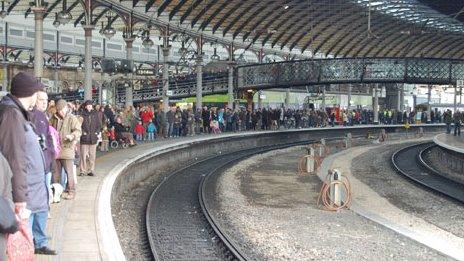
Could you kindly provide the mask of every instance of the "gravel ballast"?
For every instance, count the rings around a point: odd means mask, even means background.
[[[343,210],[339,212],[329,212],[316,205],[321,182],[315,175],[301,177],[297,175],[297,159],[305,153],[304,148],[298,147],[270,152],[252,157],[235,165],[226,171],[219,177],[216,189],[217,196],[213,200],[216,211],[214,215],[223,227],[227,228],[227,233],[233,236],[234,240],[250,252],[251,258],[257,260],[417,260],[441,260],[446,259],[437,252],[362,217],[349,210]]]

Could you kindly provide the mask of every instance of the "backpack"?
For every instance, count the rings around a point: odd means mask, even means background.
[[[60,137],[58,131],[51,125],[49,125],[49,131],[52,138],[53,145],[54,147],[55,155],[55,159],[58,159],[59,156],[61,151]]]

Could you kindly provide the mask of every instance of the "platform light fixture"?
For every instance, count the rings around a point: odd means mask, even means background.
[[[102,35],[108,39],[110,39],[116,34],[116,30],[112,27],[112,21],[111,23],[112,17],[111,12],[109,12],[109,14],[107,16],[107,23],[106,28],[105,26],[101,32]]]
[[[0,18],[2,19],[6,18],[7,14],[8,14],[6,10],[5,9],[5,0],[2,0],[1,2],[1,6],[2,8],[0,12]]]
[[[217,53],[217,47],[214,47],[214,52],[212,56],[211,55],[211,60],[214,61],[219,61],[220,59],[220,57]]]
[[[64,25],[68,23],[72,18],[72,16],[69,11],[68,13],[67,6],[67,0],[63,0],[62,3],[62,11],[57,14],[57,18],[56,18],[60,23],[60,24]]]
[[[60,25],[60,23],[58,19],[58,13],[55,13],[55,20],[53,22],[53,27],[54,25],[57,29]]]
[[[150,32],[148,28],[145,32],[145,37],[142,43],[143,46],[147,49],[151,48],[154,44],[153,40],[150,39]]]

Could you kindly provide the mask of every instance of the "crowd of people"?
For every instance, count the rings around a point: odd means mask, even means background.
[[[419,110],[407,113],[393,110],[380,110],[375,118],[372,110],[362,109],[343,110],[338,108],[316,109],[300,109],[262,108],[254,110],[248,110],[242,107],[235,109],[212,107],[204,107],[200,109],[172,107],[166,112],[150,103],[120,108],[110,105],[94,105],[90,100],[83,103],[66,101],[62,99],[55,101],[49,100],[42,84],[32,75],[25,73],[19,73],[12,80],[10,93],[3,97],[0,103],[0,191],[0,209],[6,203],[17,220],[15,228],[5,228],[0,222],[0,260],[7,260],[7,234],[17,234],[19,229],[25,240],[33,241],[33,253],[51,255],[55,255],[56,251],[48,247],[48,238],[45,232],[51,203],[60,201],[60,199],[73,200],[76,194],[76,176],[94,177],[97,150],[107,152],[113,143],[134,146],[141,142],[152,142],[157,139],[163,139],[226,132],[326,127],[338,125],[347,126],[362,124],[373,124],[376,117],[379,124],[436,123],[444,122],[447,126],[447,132],[451,133],[451,126],[454,122],[454,135],[460,135],[460,128],[464,115],[459,112],[453,114],[448,110],[442,114],[437,110],[429,112]],[[60,186],[64,192],[57,198],[51,196]],[[8,240],[20,240],[20,237],[8,237]]]

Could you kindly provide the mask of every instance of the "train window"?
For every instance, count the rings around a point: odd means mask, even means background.
[[[31,31],[26,31],[26,37],[31,39],[35,39],[35,33]]]
[[[121,51],[122,49],[122,45],[119,44],[107,43],[107,48],[111,50],[116,50]]]
[[[139,53],[140,52],[140,48],[138,47],[133,46],[133,52]]]
[[[11,28],[9,30],[10,35],[12,36],[23,37],[23,30]]]
[[[85,40],[83,39],[75,39],[75,44],[79,46],[85,46]]]
[[[92,41],[92,47],[99,48],[101,49],[102,47],[102,43],[97,41]]]
[[[60,37],[61,43],[68,44],[73,44],[73,38],[71,37],[66,36],[62,36]]]
[[[46,33],[43,34],[43,38],[45,41],[49,41],[54,42],[55,40],[55,35]]]

